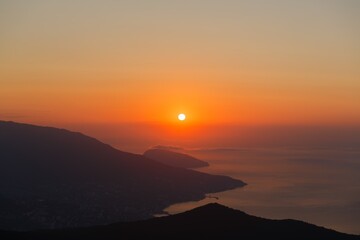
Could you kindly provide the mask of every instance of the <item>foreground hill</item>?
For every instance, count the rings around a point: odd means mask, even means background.
[[[185,169],[171,167],[138,155],[120,151],[91,137],[61,129],[0,121],[0,229],[25,230],[47,228],[56,228],[90,226],[116,222],[148,218],[172,203],[200,199],[207,193],[222,191],[246,185],[242,181],[223,176],[216,176]]]
[[[40,240],[45,239],[63,240],[82,239],[86,240],[109,239],[196,239],[214,239],[214,237],[221,239],[287,239],[302,240],[311,239],[334,240],[346,240],[359,239],[359,236],[352,235],[341,233],[328,229],[303,222],[294,220],[271,220],[252,216],[240,211],[231,209],[221,205],[213,203],[176,215],[135,222],[120,223],[104,226],[80,229],[29,232],[25,233],[4,232],[0,233],[0,237],[8,239],[36,239]]]
[[[209,166],[210,165],[206,162],[202,161],[191,156],[186,154],[160,149],[151,149],[144,152],[144,156],[157,161],[171,166],[183,168],[197,168]]]

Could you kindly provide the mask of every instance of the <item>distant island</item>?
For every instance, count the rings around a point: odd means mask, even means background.
[[[29,239],[46,240],[50,239],[65,240],[75,240],[84,239],[89,240],[118,239],[191,239],[195,238],[204,239],[236,239],[271,239],[278,240],[282,239],[301,240],[313,239],[320,240],[353,240],[360,238],[359,236],[342,233],[300,221],[294,220],[271,220],[249,215],[241,211],[232,209],[215,203],[212,203],[186,212],[171,216],[150,219],[141,221],[122,223],[118,223],[109,225],[78,229],[73,229],[46,231],[22,232],[0,232],[0,238],[5,239]]]
[[[49,127],[43,127],[12,122],[0,121],[0,229],[7,230],[24,230],[70,228],[109,224],[116,222],[131,221],[150,218],[154,214],[175,203],[203,199],[206,193],[218,192],[245,186],[244,182],[225,176],[217,176],[186,169],[169,166],[140,155],[120,151],[95,139],[76,132]]]
[[[143,155],[146,157],[171,166],[183,168],[197,168],[209,166],[207,162],[200,160],[187,154],[161,149],[154,148],[146,151]]]

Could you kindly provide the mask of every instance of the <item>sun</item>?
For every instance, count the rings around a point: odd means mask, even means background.
[[[186,115],[182,113],[181,112],[178,116],[178,118],[180,121],[184,121],[186,119]]]

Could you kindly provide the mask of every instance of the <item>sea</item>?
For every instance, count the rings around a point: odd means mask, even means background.
[[[177,203],[163,210],[169,214],[180,213],[211,202],[216,202],[247,213],[253,215],[271,219],[296,219],[339,231],[354,234],[360,234],[360,149],[353,148],[217,148],[209,149],[191,149],[184,152],[210,163],[209,167],[201,168],[195,170],[212,174],[225,175],[242,180],[248,184],[244,187],[222,192],[209,194],[201,201]]]

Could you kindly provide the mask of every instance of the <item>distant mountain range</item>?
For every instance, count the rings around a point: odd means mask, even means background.
[[[282,239],[301,240],[306,240],[310,239],[319,240],[352,240],[359,239],[360,236],[350,235],[299,221],[293,220],[271,220],[249,215],[243,212],[236,210],[214,203],[212,203],[186,212],[171,216],[164,217],[134,222],[118,223],[105,226],[100,226],[88,228],[46,231],[24,232],[0,232],[0,238],[5,239],[29,239],[46,240],[50,239],[55,240],[77,240],[82,239],[86,240],[137,239],[271,239],[278,240]]]
[[[120,151],[95,139],[82,134],[61,129],[9,122],[0,121],[0,229],[13,230],[21,230],[44,229],[81,227],[108,224],[121,221],[130,221],[149,218],[171,204],[179,202],[202,199],[206,193],[218,192],[244,186],[244,182],[224,176],[217,176],[169,166],[140,155]]]
[[[146,157],[171,166],[183,168],[197,168],[209,166],[207,162],[197,159],[189,155],[183,153],[160,149],[153,148],[146,151],[143,155]]]

